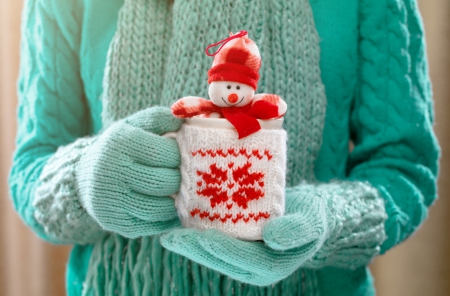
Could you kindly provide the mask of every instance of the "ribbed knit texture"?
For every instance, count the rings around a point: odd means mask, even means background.
[[[149,237],[133,240],[128,240],[118,236],[107,236],[99,243],[95,245],[91,259],[91,265],[97,268],[90,268],[85,286],[93,288],[84,291],[82,295],[92,295],[91,292],[95,291],[94,295],[113,295],[117,293],[124,295],[238,295],[305,295],[304,291],[308,291],[308,295],[318,295],[316,291],[310,291],[311,287],[317,286],[312,271],[300,270],[295,272],[281,283],[264,288],[243,284],[204,267],[165,249],[160,245],[158,236]],[[307,276],[309,281],[304,281]]]
[[[320,37],[321,57],[319,70],[319,42],[308,1],[177,1],[172,6],[164,1],[152,1],[152,5],[136,7],[142,1],[128,2],[122,7],[121,20],[128,14],[128,24],[118,22],[118,29],[132,46],[120,47],[119,41],[111,44],[108,74],[105,80],[103,101],[99,101],[106,52],[116,27],[116,13],[123,4],[120,0],[78,1],[29,0],[25,3],[20,83],[19,127],[16,152],[10,179],[11,193],[16,209],[27,224],[43,238],[57,243],[63,240],[50,233],[36,220],[33,202],[43,168],[60,146],[67,145],[101,128],[100,109],[104,103],[104,129],[112,122],[153,104],[169,105],[178,98],[188,95],[207,96],[206,71],[212,63],[203,53],[204,46],[232,31],[246,29],[259,46],[262,56],[261,82],[258,91],[280,94],[290,105],[285,124],[289,140],[287,181],[289,186],[318,179],[324,183],[334,178],[367,181],[378,190],[367,190],[368,201],[384,197],[388,218],[385,225],[388,237],[382,247],[383,252],[408,237],[426,217],[427,207],[435,200],[438,148],[432,129],[431,97],[424,51],[423,32],[415,1],[331,1],[311,1]],[[300,270],[273,287],[261,288],[241,284],[162,248],[157,236],[134,240],[126,240],[117,235],[108,235],[94,245],[84,293],[96,292],[101,295],[122,294],[178,294],[189,289],[203,295],[220,295],[222,291],[238,294],[329,295],[361,295],[373,293],[370,277],[364,267],[351,270],[333,268],[309,269]],[[69,263],[68,284],[69,295],[80,295],[91,248],[77,245]],[[325,128],[322,132],[325,103],[320,75],[326,87],[327,97]],[[125,71],[137,70],[121,77],[127,81],[114,90],[120,82],[116,68]],[[110,112],[106,104],[115,100],[120,109]],[[152,40],[145,48],[155,47],[152,52],[141,55],[146,40]],[[352,137],[356,150],[348,154],[348,141]],[[147,101],[130,106],[130,102],[139,96]],[[149,84],[154,85],[154,91],[142,94]],[[124,101],[116,99],[123,93],[140,95],[123,96]],[[122,29],[138,22],[142,29],[132,26],[127,30]],[[350,260],[340,259],[336,263],[354,263]],[[320,264],[334,264],[323,259]],[[166,8],[168,13],[155,13]],[[322,138],[323,144],[317,159]]]
[[[172,1],[148,0],[126,0],[119,16],[119,24],[108,54],[104,83],[104,92],[102,96],[103,106],[102,118],[103,128],[107,128],[113,121],[123,118],[135,112],[160,103],[163,92],[164,75],[170,42],[172,27],[171,15]]]

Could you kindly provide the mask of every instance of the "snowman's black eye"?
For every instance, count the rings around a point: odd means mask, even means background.
[[[236,89],[239,90],[240,88],[240,86],[237,86]]]
[[[228,84],[227,89],[231,89],[231,86],[229,85]]]

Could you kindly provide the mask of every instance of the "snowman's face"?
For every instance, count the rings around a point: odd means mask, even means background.
[[[241,107],[246,105],[251,102],[255,92],[253,88],[245,84],[233,82],[220,81],[218,82],[213,82],[210,84],[208,93],[211,100],[214,104],[220,107],[230,107],[234,106]]]

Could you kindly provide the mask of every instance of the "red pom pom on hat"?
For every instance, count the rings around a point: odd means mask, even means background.
[[[258,47],[253,40],[249,39],[246,31],[242,31],[234,35],[233,35],[228,38],[211,45],[206,49],[206,53],[211,56],[214,55],[213,63],[211,68],[208,72],[208,84],[217,81],[228,81],[246,84],[256,90],[259,78],[259,71],[261,64],[261,59]],[[224,43],[215,54],[209,54],[208,51],[210,47],[215,46],[222,43]]]

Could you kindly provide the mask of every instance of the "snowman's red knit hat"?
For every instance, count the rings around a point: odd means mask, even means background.
[[[215,55],[211,69],[208,72],[208,83],[216,81],[229,81],[246,84],[256,90],[259,78],[259,71],[261,64],[261,57],[257,46],[253,40],[249,39],[247,34],[245,31],[241,31],[240,33],[233,35],[226,39],[215,44],[226,42],[218,51]],[[235,36],[241,36],[236,38]]]

